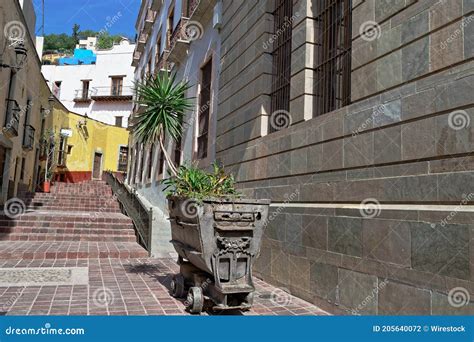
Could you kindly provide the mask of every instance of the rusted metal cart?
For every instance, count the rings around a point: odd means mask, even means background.
[[[259,253],[264,226],[268,216],[269,200],[228,199],[207,199],[198,204],[192,200],[176,197],[168,197],[172,234],[172,242],[179,256],[180,273],[174,276],[171,286],[173,296],[180,298],[187,296],[186,304],[191,313],[199,313],[206,307],[218,310],[240,309],[245,310],[252,307],[254,287],[252,276],[252,266]]]

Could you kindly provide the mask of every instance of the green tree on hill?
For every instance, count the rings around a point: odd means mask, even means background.
[[[88,37],[98,37],[97,46],[98,49],[109,49],[113,47],[114,43],[118,43],[122,40],[122,35],[112,35],[107,32],[100,32],[88,29],[84,30],[80,30],[80,25],[74,24],[72,28],[72,33],[70,36],[64,33],[60,34],[53,34],[45,35],[44,40],[44,51],[57,51],[72,54],[73,50],[80,39],[84,39]]]

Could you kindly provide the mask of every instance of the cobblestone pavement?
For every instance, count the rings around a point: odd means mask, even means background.
[[[3,270],[2,288],[0,286],[0,315],[189,315],[185,309],[184,299],[175,299],[169,293],[171,277],[179,270],[174,259],[118,259],[104,258],[102,259],[84,259],[4,260],[0,260],[0,271]],[[256,290],[254,307],[248,312],[233,311],[227,314],[262,315],[328,315],[324,311],[309,303],[295,297],[256,278]],[[62,278],[55,285],[55,272],[46,272],[34,281],[28,275],[26,283],[19,278],[21,274],[29,272],[8,272],[6,268],[41,268],[70,268],[71,278]],[[84,277],[71,276],[83,267],[88,267],[88,285],[84,285]],[[215,314],[205,311],[204,315]],[[69,281],[68,285],[64,285],[64,281]],[[27,286],[15,286],[15,283]],[[39,270],[32,270],[37,275]]]

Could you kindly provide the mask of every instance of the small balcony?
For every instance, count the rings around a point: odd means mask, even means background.
[[[158,71],[164,71],[169,72],[171,71],[173,67],[173,63],[169,62],[168,60],[169,56],[169,52],[168,51],[164,51],[156,65],[155,70]]]
[[[148,34],[142,32],[139,37],[136,48],[140,53],[143,52],[147,42],[148,38]]]
[[[132,101],[133,97],[133,87],[115,86],[110,87],[96,87],[92,89],[91,99],[95,101],[110,101],[108,102],[115,101],[115,102],[122,101]]]
[[[205,15],[212,15],[213,11],[213,7],[216,5],[217,1],[215,0],[185,0],[186,4],[186,10],[187,14],[184,14],[191,20],[201,22]]]
[[[135,51],[133,55],[132,66],[137,67],[141,58],[141,52],[137,51]]]
[[[82,89],[78,89],[76,90],[75,91],[75,96],[73,101],[77,103],[88,103],[92,101],[92,97],[91,99],[92,92],[90,91],[85,91]]]
[[[162,0],[152,0],[151,3],[150,9],[154,11],[158,12],[163,4],[164,1]]]
[[[190,41],[188,36],[186,32],[186,26],[189,20],[188,18],[182,17],[177,26],[173,32],[170,38],[170,45],[169,60],[178,63],[183,60],[187,54]]]
[[[16,100],[10,99],[6,99],[6,118],[3,130],[4,134],[9,137],[14,137],[18,136],[18,132],[19,124],[21,113],[21,109],[18,104]]]
[[[157,12],[151,9],[148,9],[146,15],[144,24],[143,28],[143,32],[147,34],[149,34],[152,27],[155,22]]]
[[[23,141],[23,148],[25,149],[32,150],[34,146],[35,130],[35,129],[33,126],[29,125],[25,125],[25,129]]]

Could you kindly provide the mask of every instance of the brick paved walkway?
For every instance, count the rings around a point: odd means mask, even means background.
[[[174,299],[169,292],[171,278],[178,270],[175,260],[147,258],[148,253],[137,241],[132,221],[123,214],[109,187],[102,180],[75,184],[57,183],[49,193],[28,194],[22,199],[16,199],[26,210],[12,218],[7,207],[0,215],[0,315],[177,315],[186,314],[184,300]],[[254,298],[254,309],[243,314],[313,315],[326,313],[314,306],[294,297],[261,281],[256,280],[257,292]],[[237,315],[241,312],[230,312]]]
[[[39,286],[41,285],[0,287],[0,314],[7,315],[180,315],[187,314],[183,299],[175,299],[169,293],[171,276],[177,272],[178,268],[174,260],[170,259],[121,259],[100,258],[96,259],[80,259],[9,260],[0,260],[0,272],[6,268],[27,268],[50,267],[58,268],[71,267],[87,267],[89,272],[88,285],[79,285]],[[328,314],[314,305],[292,296],[262,281],[257,279],[256,284],[257,290],[253,309],[247,312],[243,312],[244,315],[324,315]],[[242,314],[239,310],[227,314]],[[214,313],[205,311],[204,315]]]

